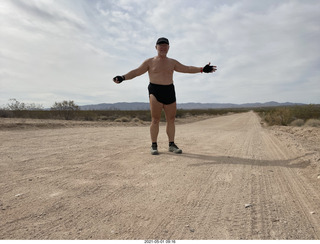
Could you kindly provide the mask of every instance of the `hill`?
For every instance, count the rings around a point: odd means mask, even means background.
[[[178,109],[184,109],[188,110],[193,109],[210,109],[233,108],[248,108],[267,107],[288,106],[301,105],[305,105],[300,103],[289,103],[291,102],[281,103],[270,101],[272,102],[260,103],[247,103],[243,104],[221,103],[178,103],[177,106]],[[80,106],[80,110],[150,110],[149,103],[137,102],[130,103],[122,102],[120,103],[105,103],[93,105],[88,105]]]

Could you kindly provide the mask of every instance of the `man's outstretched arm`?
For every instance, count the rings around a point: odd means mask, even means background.
[[[113,78],[113,80],[114,82],[119,84],[120,83],[124,80],[129,80],[141,75],[147,72],[149,67],[148,62],[148,60],[146,60],[136,69],[132,70],[126,74],[122,76],[117,76]]]
[[[204,67],[187,66],[182,64],[179,62],[175,60],[175,68],[174,70],[178,72],[185,73],[203,73],[201,72],[210,73],[215,72],[217,70],[216,66],[210,66],[210,63],[208,64]]]

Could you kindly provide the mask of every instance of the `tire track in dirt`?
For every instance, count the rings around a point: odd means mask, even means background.
[[[211,205],[207,204],[203,197],[199,192],[196,197],[203,205],[200,212],[195,206],[192,210],[182,210],[182,216],[188,212],[189,216],[198,216],[193,225],[204,231],[195,235],[181,231],[178,237],[185,236],[192,237],[205,235],[210,236],[210,230],[214,229],[215,233],[211,238],[217,238],[216,233],[222,238],[241,239],[277,239],[281,238],[286,239],[318,239],[318,232],[314,230],[318,222],[309,223],[309,215],[308,210],[303,210],[305,206],[295,206],[293,211],[286,211],[287,205],[292,203],[286,201],[275,199],[273,195],[280,195],[288,191],[288,186],[295,185],[292,180],[300,177],[294,170],[300,167],[307,167],[308,163],[304,162],[296,164],[294,161],[300,156],[295,152],[289,151],[272,137],[266,136],[260,125],[258,118],[252,114],[251,118],[247,121],[239,124],[240,116],[229,121],[228,126],[235,129],[233,139],[234,143],[227,153],[229,159],[221,157],[212,157],[210,158],[218,161],[212,164],[224,165],[217,170],[222,174],[235,171],[238,172],[233,178],[233,183],[239,183],[239,189],[231,189],[231,194],[224,194],[224,192],[228,192],[229,188],[220,188],[221,191],[211,189],[216,186],[219,173],[215,173],[213,186],[207,183],[205,184],[212,190],[206,192],[206,198],[212,200]],[[289,197],[293,202],[300,201],[305,197],[294,194]],[[227,227],[223,228],[220,217],[222,212],[228,221]],[[167,229],[175,229],[172,221],[164,221],[163,226],[168,225]],[[247,199],[253,205],[243,212],[243,206]],[[313,190],[312,194],[308,194],[318,200],[319,193]],[[298,214],[294,217],[290,217],[294,211],[303,212],[302,217]],[[204,216],[207,216],[212,222],[206,223]],[[203,162],[202,166],[207,166],[211,164],[210,162]],[[286,176],[286,171],[293,172],[290,177]],[[206,156],[201,158],[210,159],[208,150]],[[279,187],[283,181],[286,182],[285,187]],[[219,200],[214,201],[214,195],[218,196]],[[319,209],[319,205],[315,205],[313,209]],[[219,142],[220,138],[218,136],[214,139]],[[238,126],[231,126],[234,121]],[[212,223],[219,223],[218,228]],[[226,167],[229,163],[233,167]],[[301,185],[308,185],[306,181]],[[228,205],[228,211],[224,207]],[[211,214],[210,211],[219,214]],[[209,225],[212,228],[204,228]],[[297,227],[300,231],[294,231]],[[312,203],[317,203],[314,199]],[[197,231],[194,229],[193,234]]]
[[[268,151],[271,153],[268,155],[280,161],[279,165],[280,165],[277,175],[274,179],[276,183],[275,186],[278,186],[277,192],[283,195],[282,200],[282,205],[278,207],[281,211],[288,213],[286,215],[289,220],[283,220],[286,225],[293,225],[292,228],[295,228],[298,236],[309,233],[307,234],[306,239],[320,239],[319,215],[310,214],[315,210],[312,209],[319,209],[320,205],[320,192],[313,188],[311,184],[303,178],[301,176],[299,169],[307,167],[310,163],[310,161],[304,161],[304,154],[301,155],[300,150],[290,150],[277,139],[266,134],[267,146],[271,147]],[[291,215],[294,213],[300,213],[298,214]],[[282,232],[286,232],[285,228]],[[289,232],[289,238],[291,237]]]

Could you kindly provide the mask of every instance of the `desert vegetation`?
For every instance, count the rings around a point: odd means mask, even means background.
[[[292,126],[301,126],[306,125],[304,126],[320,127],[320,105],[310,104],[311,105],[292,106],[286,107],[264,108],[254,109],[266,123],[271,126],[273,125]]]
[[[132,110],[128,111],[120,110],[80,110],[79,106],[73,101],[69,101],[55,102],[53,106],[49,109],[45,109],[41,106],[37,106],[33,104],[31,106],[27,104],[18,102],[16,99],[11,99],[9,104],[4,108],[0,109],[0,117],[7,118],[20,118],[43,119],[63,119],[67,120],[90,121],[113,121],[118,122],[151,121],[151,115],[149,110]],[[193,116],[209,115],[207,116],[221,115],[229,113],[236,113],[248,111],[250,109],[200,109],[190,110],[178,109],[176,118],[183,118]],[[162,112],[161,121],[165,121],[165,116]]]
[[[84,121],[101,121],[128,122],[151,121],[151,115],[149,110],[132,110],[128,111],[118,110],[81,110],[77,104],[73,101],[69,101],[55,102],[50,109],[44,109],[42,105],[28,104],[20,102],[15,99],[9,99],[10,103],[4,108],[0,108],[0,117],[5,118],[20,118],[43,119],[58,119]],[[238,113],[245,112],[252,110],[259,114],[263,121],[270,126],[275,125],[290,126],[305,126],[320,127],[320,105],[309,104],[311,105],[305,105],[281,107],[246,108],[207,109],[195,109],[187,110],[178,108],[176,118],[185,118],[193,116],[211,116],[224,115],[230,113]],[[165,116],[162,112],[161,121],[165,121]]]

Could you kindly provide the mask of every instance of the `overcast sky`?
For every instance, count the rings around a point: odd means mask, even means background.
[[[173,58],[184,64],[201,67],[210,62],[218,67],[217,72],[212,74],[174,74],[178,103],[194,102],[209,103],[240,103],[273,101],[282,102],[320,103],[320,0],[314,0],[269,0],[265,1],[247,0],[232,1],[194,0],[18,0],[0,0],[0,107],[6,105],[12,97],[21,102],[41,104],[45,107],[50,107],[57,101],[72,100],[79,105],[121,102],[148,102],[147,86],[149,81],[147,73],[130,81],[126,81],[119,85],[112,82],[112,78],[117,75],[122,75],[137,67],[146,59],[156,55],[155,44],[157,38],[163,36],[168,38],[170,42],[168,57]]]

